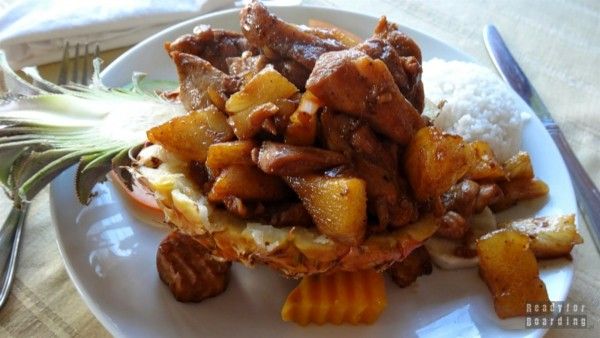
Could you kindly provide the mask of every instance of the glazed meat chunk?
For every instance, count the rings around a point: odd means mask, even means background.
[[[220,101],[223,105],[229,94],[238,91],[241,84],[239,79],[228,75],[211,65],[211,63],[197,56],[190,54],[175,51],[170,54],[177,68],[177,72],[179,77],[180,89],[179,97],[183,105],[187,111],[198,110],[206,107],[210,105],[218,105]]]
[[[200,25],[194,29],[194,34],[185,34],[174,41],[165,43],[165,48],[169,54],[174,51],[190,54],[200,57],[210,63],[216,68],[226,73],[228,72],[227,58],[240,56],[245,51],[251,51],[257,55],[257,50],[252,48],[244,36],[240,33],[219,29],[213,29],[208,25]]]
[[[320,55],[326,52],[345,49],[347,47],[341,42],[332,38],[323,38],[313,34],[294,25],[286,22],[269,13],[268,9],[260,2],[254,1],[245,7],[241,12],[241,28],[244,35],[253,46],[258,46],[270,58],[275,58],[274,53],[280,57],[286,59],[291,59],[299,63],[309,70],[312,69]]]
[[[373,59],[361,51],[352,49],[342,51],[325,53],[318,60],[307,82],[307,89],[324,102],[327,106],[344,113],[367,121],[373,129],[400,144],[407,144],[417,130],[424,126],[424,122],[415,108],[407,101],[398,88],[392,75],[383,61]]]
[[[215,259],[208,250],[190,236],[174,231],[161,242],[157,254],[157,268],[160,278],[169,288],[177,300],[183,302],[198,302],[221,293],[225,290],[228,284],[231,263]]]

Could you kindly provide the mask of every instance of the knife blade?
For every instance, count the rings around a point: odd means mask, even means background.
[[[600,192],[572,151],[563,134],[538,94],[510,52],[495,26],[491,25],[486,25],[483,30],[484,43],[492,61],[502,77],[531,108],[540,119],[557,146],[570,173],[578,203],[586,222],[597,249],[600,253]]]

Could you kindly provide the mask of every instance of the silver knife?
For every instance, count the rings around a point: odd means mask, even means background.
[[[598,251],[600,251],[600,192],[578,160],[552,117],[536,91],[530,83],[526,76],[513,57],[504,42],[495,26],[486,24],[483,31],[485,45],[492,60],[502,77],[532,109],[540,119],[557,146],[570,173],[578,202]]]

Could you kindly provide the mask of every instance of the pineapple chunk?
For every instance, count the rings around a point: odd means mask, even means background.
[[[422,201],[439,196],[445,192],[470,170],[473,160],[473,151],[463,140],[461,136],[447,134],[434,127],[427,127],[419,130],[409,144],[405,154],[405,168],[409,182],[415,194],[417,200]]]
[[[541,180],[535,178],[533,179],[515,179],[510,181],[500,182],[498,184],[504,195],[495,203],[491,207],[494,212],[498,212],[506,209],[517,203],[518,201],[532,199],[544,196],[548,194],[549,188],[546,183]]]
[[[148,140],[153,143],[162,145],[166,149],[178,155],[187,160],[195,160],[203,163],[206,159],[208,148],[213,143],[226,141],[232,139],[234,136],[232,129],[227,123],[226,117],[214,107],[210,107],[200,111],[193,111],[188,114],[176,117],[165,123],[158,126],[154,127],[147,131]]]
[[[284,179],[298,195],[320,232],[338,242],[350,245],[357,245],[361,243],[365,235],[367,214],[366,198],[366,184],[362,179],[352,178],[316,176],[292,177],[288,176]]]
[[[298,92],[298,88],[296,87],[270,65],[268,65],[253,77],[248,82],[240,91],[234,94],[226,101],[225,106],[226,111],[232,115],[236,114],[262,104],[269,102],[273,102],[278,99],[287,98]]]
[[[530,246],[532,250],[537,258],[554,258],[569,255],[574,245],[583,243],[583,240],[577,231],[575,224],[575,218],[574,214],[551,217],[539,217],[513,221],[508,223],[500,224],[499,227],[515,230],[524,234],[528,235],[531,240]]]
[[[506,172],[508,180],[523,179],[534,179],[534,173],[530,157],[528,153],[521,151],[509,159],[504,163],[504,169]]]
[[[206,164],[206,167],[215,173],[224,168],[231,165],[246,165],[250,166],[254,165],[251,158],[251,151],[256,146],[254,142],[249,140],[243,141],[236,141],[217,143],[212,144],[208,149]]]
[[[315,142],[317,131],[317,112],[322,104],[314,94],[307,90],[302,96],[299,104],[297,108],[290,117],[288,126],[286,128],[285,135],[285,143],[296,145],[302,145],[306,146],[311,145]]]
[[[526,302],[548,302],[549,300],[544,282],[539,277],[539,271],[537,262],[533,252],[529,247],[529,239],[527,235],[508,229],[501,229],[488,234],[479,239],[477,243],[477,252],[480,262],[480,275],[487,285],[493,296],[495,310],[499,318],[505,318],[526,315]]]
[[[473,165],[467,174],[467,177],[473,180],[491,180],[493,181],[505,178],[505,173],[503,167],[497,160],[489,144],[484,141],[478,141],[480,140],[469,143],[469,145],[473,151],[474,159]]]
[[[209,201],[214,202],[223,201],[226,197],[235,196],[244,200],[277,201],[289,196],[289,189],[279,177],[266,174],[256,167],[240,165],[231,165],[224,169],[216,179],[211,189],[208,194]]]
[[[351,272],[338,272],[331,274],[321,274],[304,277],[300,283],[288,296],[281,312],[283,321],[293,321],[303,326],[312,323],[320,325],[327,323],[338,325],[342,323],[356,324],[373,324],[387,305],[384,277],[374,269]]]

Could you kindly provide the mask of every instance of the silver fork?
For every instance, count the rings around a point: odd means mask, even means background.
[[[74,47],[74,57],[70,59],[70,44],[66,42],[63,52],[63,56],[59,73],[57,84],[62,85],[66,85],[68,82],[88,85],[91,79],[92,73],[92,59],[99,57],[100,49],[98,44],[95,45],[93,56],[89,50],[90,44],[84,44],[76,43]],[[84,49],[83,55],[80,55],[80,48],[82,45]],[[71,73],[70,81],[68,80],[69,76],[69,69]],[[81,72],[81,76],[79,76],[80,70]]]
[[[22,202],[20,203],[15,203],[0,230],[0,309],[4,306],[9,296],[16,268],[20,245],[23,229],[29,208],[29,202]],[[84,44],[84,54],[80,55],[80,43],[74,45],[75,53],[74,58],[70,59],[70,46],[68,42],[64,46],[62,63],[59,72],[58,85],[65,85],[68,83],[77,83],[85,85],[89,84],[92,74],[92,60],[99,56],[100,49],[96,43],[93,55],[89,52],[89,44]],[[71,73],[70,82],[68,80],[69,70]]]

